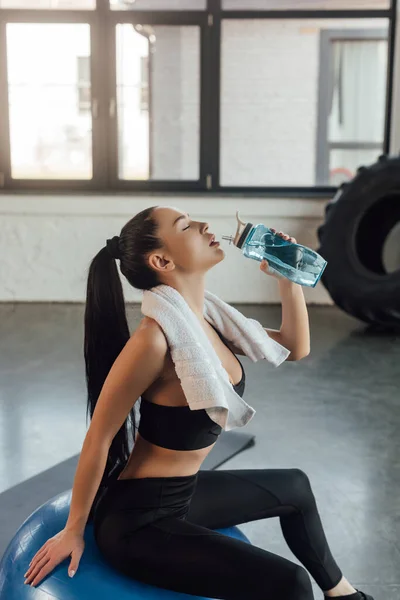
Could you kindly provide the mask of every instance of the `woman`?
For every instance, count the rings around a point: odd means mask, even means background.
[[[119,258],[121,271],[133,288],[148,290],[160,284],[170,285],[179,291],[199,321],[226,370],[237,393],[243,395],[245,376],[242,365],[234,354],[242,354],[203,318],[205,272],[224,259],[225,254],[218,244],[213,244],[207,223],[191,220],[188,215],[172,207],[155,206],[139,212],[94,258],[89,269],[85,318],[85,360],[91,423],[84,441],[74,481],[70,511],[65,528],[46,542],[33,558],[26,574],[26,583],[37,584],[63,560],[71,555],[70,576],[77,570],[84,548],[83,534],[88,517],[93,519],[96,542],[106,560],[124,574],[156,586],[199,596],[232,600],[310,600],[314,597],[308,570],[327,597],[345,598],[349,600],[374,600],[353,587],[343,576],[329,549],[308,477],[299,469],[258,469],[199,471],[200,467],[222,430],[203,410],[190,410],[176,374],[163,331],[155,320],[145,317],[130,337],[125,311],[124,297],[115,259]],[[279,278],[283,317],[281,331],[266,330],[270,336],[290,350],[289,360],[298,360],[309,353],[308,315],[301,287]],[[258,547],[224,535],[214,530],[279,515],[283,534],[291,550],[304,567]],[[141,419],[131,454],[128,441],[130,420],[135,432],[134,404],[141,396]],[[265,261],[259,267],[267,273]],[[280,232],[284,239],[295,240]]]

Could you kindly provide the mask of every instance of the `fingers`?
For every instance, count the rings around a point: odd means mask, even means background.
[[[47,552],[47,548],[42,547],[35,555],[32,559],[30,563],[29,562],[29,567],[35,563],[43,557]]]
[[[30,585],[33,587],[40,583],[40,581],[44,578],[52,571],[54,567],[53,563],[50,560],[34,577]]]
[[[24,576],[28,581],[32,581],[33,576],[34,577],[44,564],[45,564],[50,560],[48,556],[43,556],[42,558],[35,561],[33,563],[29,569],[27,571]]]
[[[38,563],[40,561],[47,555],[47,550],[42,548],[40,551],[39,550],[29,564],[29,567],[27,571],[24,576],[26,577],[29,573],[30,574],[35,567]]]
[[[289,241],[292,243],[297,243],[296,239],[281,231],[277,232],[275,229],[271,228],[270,228],[272,232],[278,235],[284,239],[284,240]]]
[[[50,540],[48,540],[36,553],[31,560],[32,561],[28,564],[30,565],[36,560],[42,556],[47,550]]]
[[[52,563],[50,557],[46,555],[40,560],[35,562],[25,575],[27,579],[23,582],[28,585],[34,586],[41,581],[42,578],[49,573],[52,569]]]

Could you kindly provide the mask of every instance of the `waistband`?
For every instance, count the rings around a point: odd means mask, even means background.
[[[187,507],[189,504],[197,483],[198,473],[187,476],[159,477],[134,478],[130,479],[113,480],[106,488],[104,493],[99,502],[98,507],[101,511],[112,512],[117,512],[121,510],[130,510],[135,509],[148,511],[149,510],[170,510],[179,507]]]
[[[131,485],[140,485],[140,482],[159,483],[172,483],[176,482],[178,483],[182,482],[182,483],[196,480],[198,477],[198,471],[194,474],[185,476],[175,476],[155,477],[133,478],[117,479],[113,480],[109,487],[116,484]]]

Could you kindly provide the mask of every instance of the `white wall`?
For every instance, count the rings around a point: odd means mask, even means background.
[[[172,205],[189,213],[191,218],[207,221],[211,232],[215,233],[226,253],[226,258],[207,273],[205,287],[228,302],[258,303],[279,302],[279,292],[276,280],[260,271],[258,262],[245,258],[237,248],[220,237],[236,232],[235,212],[239,209],[241,218],[255,224],[261,222],[291,234],[301,243],[316,248],[316,228],[322,220],[325,202],[320,200],[289,199],[189,197],[142,196],[42,196],[0,195],[1,236],[0,241],[0,301],[58,301],[81,302],[85,300],[87,271],[90,261],[111,236],[120,233],[121,228],[134,214],[151,205]],[[331,303],[321,283],[314,288],[304,288],[308,302]],[[142,292],[131,288],[123,277],[126,301],[140,302]]]

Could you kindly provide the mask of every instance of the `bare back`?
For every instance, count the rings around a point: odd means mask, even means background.
[[[167,477],[191,475],[197,472],[205,459],[215,444],[198,450],[179,451],[161,447],[147,441],[137,432],[135,443],[127,464],[118,479],[153,477]],[[163,367],[160,375],[145,391],[141,396],[156,404],[170,406],[187,406],[187,402],[174,366],[169,348],[167,348]],[[205,320],[202,326],[228,374],[230,379],[233,384],[239,381],[241,377],[241,365],[233,353],[233,349],[228,348],[221,340],[215,330]],[[151,328],[161,329],[156,321],[148,317],[144,317],[140,323],[138,329],[143,328],[151,334]]]

